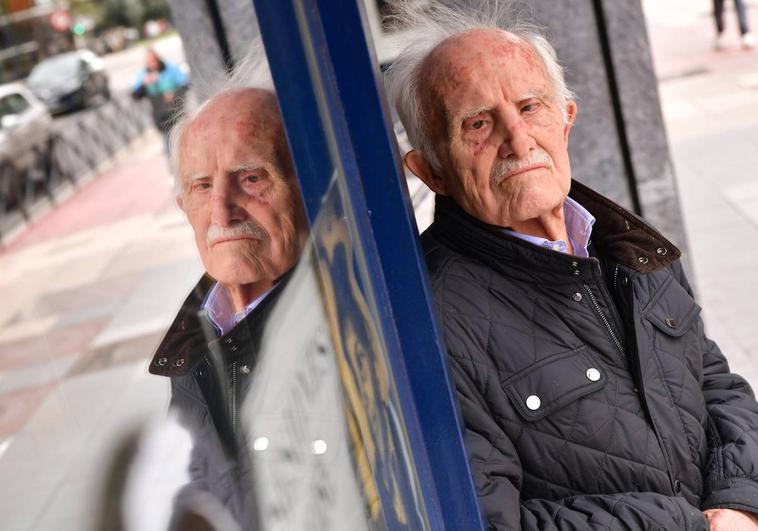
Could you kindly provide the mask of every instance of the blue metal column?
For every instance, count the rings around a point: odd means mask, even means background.
[[[360,0],[258,0],[254,2],[309,217],[314,222],[334,175],[343,187],[360,244],[360,248],[381,331],[388,353],[428,517],[433,529],[470,530],[482,528],[441,339],[430,302],[425,267],[416,236],[417,231],[399,161],[396,142],[382,94],[379,71]]]

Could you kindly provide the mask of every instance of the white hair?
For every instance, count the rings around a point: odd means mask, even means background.
[[[181,176],[181,141],[188,125],[202,110],[210,101],[221,95],[245,89],[260,89],[269,92],[276,97],[273,81],[270,71],[261,39],[257,38],[253,43],[245,56],[225,77],[213,84],[214,90],[202,104],[193,107],[190,102],[185,102],[181,112],[175,114],[169,136],[169,164],[174,178],[175,190],[178,196],[183,190],[183,182]]]
[[[410,144],[423,155],[433,168],[439,170],[440,162],[425,127],[421,98],[424,90],[423,77],[425,60],[435,48],[450,37],[475,29],[500,29],[512,34],[530,46],[541,60],[554,88],[556,102],[560,108],[565,122],[569,120],[566,105],[575,96],[565,83],[563,69],[557,59],[556,52],[539,27],[531,23],[524,22],[521,14],[508,2],[501,0],[468,0],[466,10],[445,5],[438,0],[397,0],[391,3],[394,25],[407,35],[405,47],[385,73],[386,90],[390,101],[394,106],[406,131]]]

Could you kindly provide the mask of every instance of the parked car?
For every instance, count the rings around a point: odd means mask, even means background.
[[[46,104],[53,114],[82,109],[94,104],[98,99],[103,100],[110,99],[110,93],[107,74],[104,68],[102,59],[89,50],[79,50],[50,57],[42,61],[34,67],[27,79],[27,85],[37,98]]]
[[[8,208],[23,200],[23,194],[33,185],[41,184],[45,178],[50,155],[49,150],[53,119],[46,106],[41,102],[21,83],[0,84],[0,215]]]

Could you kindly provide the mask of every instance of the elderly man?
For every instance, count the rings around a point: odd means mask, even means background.
[[[245,73],[257,71],[248,65],[222,90],[194,113],[179,121],[172,134],[174,168],[179,187],[177,201],[193,229],[197,247],[207,274],[186,300],[150,365],[150,372],[172,378],[172,404],[194,438],[189,494],[209,493],[238,519],[244,529],[255,528],[249,472],[239,433],[237,411],[255,362],[263,327],[288,274],[297,261],[307,235],[307,223],[276,100],[272,90],[245,87]]]
[[[490,529],[555,529],[758,530],[758,405],[747,382],[731,372],[721,351],[704,334],[702,320],[679,261],[680,252],[651,226],[572,178],[567,146],[577,107],[565,85],[553,48],[534,29],[506,22],[500,13],[459,14],[439,7],[419,15],[410,12],[412,42],[388,72],[388,90],[414,147],[405,157],[406,166],[437,194],[435,221],[422,238],[465,427],[479,499]]]

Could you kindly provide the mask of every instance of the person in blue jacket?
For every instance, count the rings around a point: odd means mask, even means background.
[[[185,73],[176,65],[162,59],[153,48],[147,48],[146,53],[146,66],[137,74],[132,90],[132,96],[136,99],[147,97],[151,104],[153,119],[156,126],[163,135],[165,148],[168,154],[168,133],[171,127],[173,118],[181,108],[183,96],[188,88],[189,80]]]

